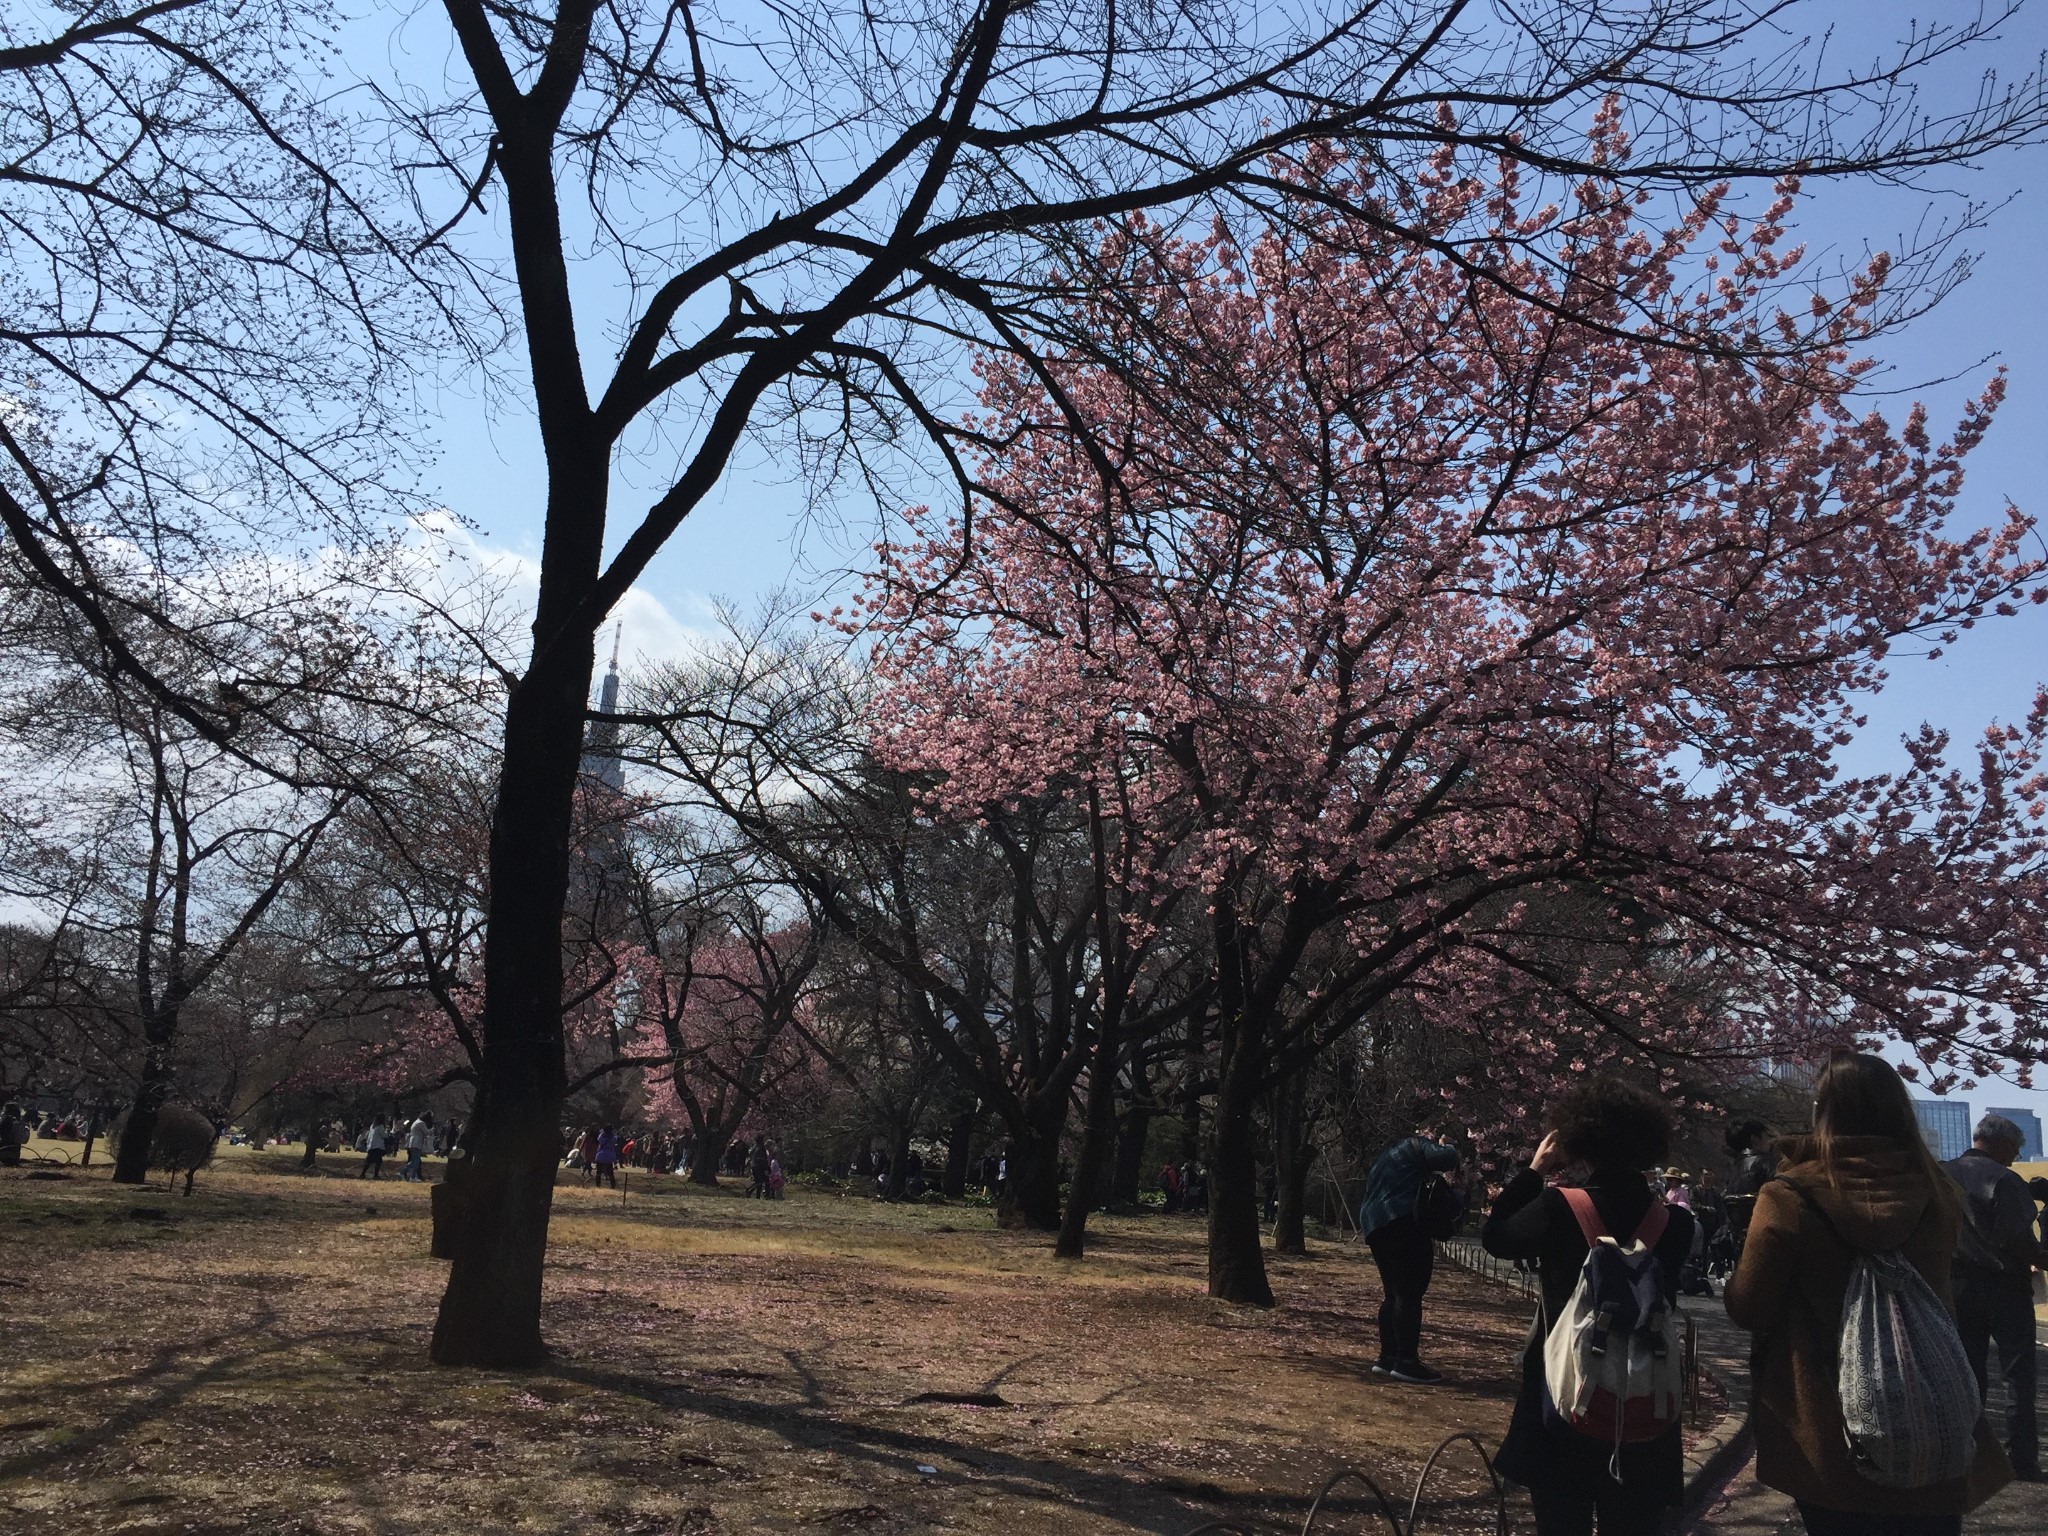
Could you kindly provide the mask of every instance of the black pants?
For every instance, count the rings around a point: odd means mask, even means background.
[[[1600,1536],[1656,1536],[1666,1507],[1659,1501],[1647,1499],[1611,1484],[1597,1492],[1551,1487],[1531,1489],[1530,1496],[1539,1536],[1592,1536],[1597,1526]]]
[[[359,1178],[371,1177],[381,1180],[381,1168],[385,1154],[381,1149],[366,1152],[364,1161],[359,1171]]]
[[[2029,1283],[2019,1277],[2005,1276],[1959,1278],[1954,1291],[1958,1329],[1983,1393],[1988,1391],[1989,1348],[1995,1340],[1998,1349],[2000,1372],[2008,1391],[2007,1447],[2015,1467],[2024,1471],[2039,1467],[2038,1432],[2035,1401],[2037,1369],[2034,1310]]]
[[[1382,1279],[1384,1298],[1378,1313],[1381,1365],[1396,1366],[1418,1362],[1423,1298],[1433,1274],[1434,1246],[1413,1216],[1403,1216],[1373,1232],[1367,1239]]]
[[[1797,1507],[1809,1536],[1961,1536],[1962,1515],[1883,1515],[1825,1509],[1802,1502]]]

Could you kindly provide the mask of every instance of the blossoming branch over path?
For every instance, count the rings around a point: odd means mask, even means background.
[[[1453,1384],[1435,1392],[1401,1388],[1369,1375],[1377,1284],[1359,1250],[1320,1243],[1288,1269],[1282,1307],[1254,1314],[1207,1299],[1200,1225],[1162,1216],[1107,1219],[1086,1273],[1054,1263],[1040,1242],[998,1232],[985,1209],[880,1204],[796,1185],[783,1203],[752,1202],[656,1176],[620,1195],[563,1181],[548,1289],[554,1360],[537,1370],[461,1375],[424,1363],[438,1273],[424,1254],[425,1188],[355,1183],[351,1157],[324,1158],[317,1177],[290,1174],[299,1152],[226,1149],[190,1200],[112,1187],[96,1169],[59,1180],[0,1174],[0,1522],[11,1532],[470,1532],[741,1533],[845,1529],[1174,1533],[1224,1515],[1272,1530],[1300,1525],[1306,1494],[1340,1463],[1408,1486],[1429,1448],[1456,1427],[1496,1440],[1506,1421],[1524,1309],[1473,1278],[1450,1272],[1431,1293],[1431,1346]],[[1452,1520],[1478,1513],[1476,1467],[1431,1482]],[[992,1393],[1001,1407],[916,1399]]]

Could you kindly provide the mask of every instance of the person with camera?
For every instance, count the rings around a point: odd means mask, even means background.
[[[1456,1171],[1460,1161],[1457,1150],[1415,1134],[1393,1143],[1374,1162],[1359,1213],[1359,1229],[1374,1256],[1385,1294],[1378,1315],[1380,1351],[1372,1372],[1409,1384],[1435,1385],[1442,1375],[1423,1363],[1419,1355],[1423,1298],[1433,1276],[1434,1242],[1446,1220],[1463,1213],[1449,1209],[1459,1198],[1441,1175]]]
[[[1550,1129],[1528,1163],[1500,1192],[1482,1229],[1481,1244],[1494,1257],[1534,1261],[1540,1280],[1543,1310],[1523,1359],[1523,1381],[1495,1467],[1503,1477],[1529,1488],[1539,1536],[1590,1536],[1597,1522],[1601,1536],[1649,1536],[1683,1495],[1684,1472],[1677,1404],[1670,1400],[1609,1433],[1571,1420],[1572,1404],[1553,1400],[1546,1359],[1554,1332],[1571,1329],[1573,1308],[1586,1283],[1594,1240],[1612,1236],[1620,1251],[1640,1254],[1647,1281],[1666,1314],[1674,1306],[1679,1275],[1692,1249],[1695,1220],[1689,1209],[1667,1203],[1644,1173],[1667,1158],[1673,1125],[1665,1104],[1646,1090],[1618,1079],[1600,1078],[1580,1083],[1551,1110]],[[1625,1357],[1627,1343],[1617,1336],[1613,1352]]]

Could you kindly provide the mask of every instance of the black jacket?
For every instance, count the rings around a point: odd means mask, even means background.
[[[1959,1281],[2000,1277],[2026,1284],[2034,1267],[2048,1262],[2035,1235],[2035,1204],[2026,1184],[2018,1175],[1981,1150],[1974,1148],[1943,1165],[1963,1191],[1968,1218],[1978,1241],[1971,1241],[1967,1233],[1957,1253],[1956,1276]]]
[[[1542,1344],[1547,1325],[1563,1315],[1577,1284],[1589,1247],[1565,1198],[1532,1169],[1525,1169],[1502,1190],[1481,1232],[1482,1246],[1496,1257],[1536,1261],[1544,1303],[1542,1317],[1525,1352],[1523,1386],[1495,1466],[1503,1476],[1529,1487],[1559,1486],[1589,1492],[1606,1483],[1612,1447],[1544,1421]],[[1657,1439],[1621,1448],[1622,1486],[1651,1503],[1678,1503],[1683,1495],[1683,1459],[1679,1426]],[[1590,1180],[1585,1186],[1607,1231],[1626,1243],[1649,1210],[1653,1192],[1639,1173],[1617,1173]],[[1696,1222],[1684,1207],[1671,1206],[1665,1231],[1654,1249],[1667,1285],[1675,1290],[1678,1273],[1690,1252]]]

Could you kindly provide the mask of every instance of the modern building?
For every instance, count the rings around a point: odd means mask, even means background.
[[[1914,1109],[1926,1142],[1937,1158],[1947,1160],[1959,1157],[1971,1147],[1973,1124],[1968,1103],[1963,1101],[1914,1099]]]
[[[2020,1108],[2002,1108],[1993,1106],[1986,1109],[1985,1114],[2002,1116],[2013,1123],[2022,1132],[2023,1146],[2018,1160],[2026,1162],[2035,1162],[2043,1160],[2043,1136],[2040,1118],[2034,1110]]]

